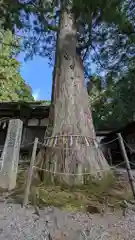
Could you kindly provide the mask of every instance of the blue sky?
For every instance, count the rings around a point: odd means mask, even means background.
[[[36,56],[32,59],[34,60],[24,61],[24,55],[22,52],[17,58],[21,63],[21,67],[20,72],[21,70],[21,75],[26,82],[32,87],[33,93],[35,100],[50,100],[51,98],[52,76],[52,68],[48,65],[48,61],[46,58],[42,58],[38,56]]]
[[[52,69],[49,65],[48,63],[48,59],[37,56],[33,57],[33,59],[28,61],[24,61],[24,55],[25,54],[21,53],[20,54],[17,58],[21,64],[21,70],[20,68],[21,74],[21,75],[26,82],[32,87],[33,95],[35,100],[50,100],[51,98],[52,79]],[[95,72],[96,67],[95,66],[93,63],[91,66],[92,67],[91,72]]]

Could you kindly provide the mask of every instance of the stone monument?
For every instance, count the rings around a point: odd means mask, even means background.
[[[19,155],[20,149],[21,139],[23,126],[23,122],[19,119],[12,119],[14,120],[10,120],[9,123],[6,139],[4,147],[2,154],[1,161],[0,180],[0,187],[10,190],[14,189],[16,185],[16,180],[18,168]]]

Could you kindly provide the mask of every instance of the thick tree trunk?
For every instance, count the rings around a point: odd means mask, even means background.
[[[45,158],[44,167],[53,172],[74,173],[79,175],[74,177],[69,174],[63,174],[61,178],[62,179],[69,183],[75,183],[83,182],[82,174],[87,171],[96,177],[100,171],[100,176],[109,171],[109,166],[101,151],[97,146],[96,139],[91,113],[88,102],[88,97],[87,92],[84,86],[84,73],[83,64],[79,55],[77,55],[76,48],[77,45],[76,28],[73,15],[66,10],[61,14],[60,25],[60,29],[58,37],[57,54],[57,59],[55,68],[54,91],[53,97],[54,107],[50,110],[54,113],[50,116],[53,116],[53,129],[51,133],[51,138],[45,142],[48,145]],[[52,121],[50,125],[52,127]]]

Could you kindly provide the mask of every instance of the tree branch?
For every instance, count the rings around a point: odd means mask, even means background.
[[[87,55],[89,48],[88,46],[83,56],[82,60],[84,61]]]
[[[95,48],[91,43],[90,45],[94,51],[96,56],[97,61],[100,65],[101,67],[107,70],[112,70],[114,68],[112,67],[107,67],[101,63],[99,56]]]
[[[80,47],[80,51],[84,50],[85,48],[86,50],[87,51],[89,47],[92,43],[92,36],[91,31],[92,27],[95,27],[98,23],[99,25],[99,23],[101,20],[101,15],[101,14],[96,17],[93,15],[92,18],[95,18],[95,21],[92,25],[92,20],[90,24],[89,22],[89,38],[87,42],[86,42],[81,46]]]
[[[47,28],[52,31],[58,32],[58,27],[56,26],[52,26],[54,25],[49,24],[44,15],[43,11],[44,10],[39,8],[35,5],[36,4],[32,2],[31,4],[36,8],[39,13],[40,11],[41,16],[43,20],[43,25]]]
[[[91,39],[89,39],[84,45],[80,46],[79,47],[80,51],[83,51],[85,49],[89,48],[89,47],[91,44]]]
[[[56,26],[54,26],[48,23],[44,16],[43,15],[44,19],[44,26],[46,27],[51,31],[53,31],[58,32],[59,28]]]

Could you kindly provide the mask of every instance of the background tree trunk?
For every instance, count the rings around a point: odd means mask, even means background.
[[[103,176],[103,170],[108,173],[109,166],[103,155],[101,150],[97,147],[96,138],[91,113],[88,102],[88,95],[84,85],[84,73],[83,64],[79,55],[77,55],[76,48],[77,47],[76,26],[74,20],[74,16],[68,10],[64,10],[61,15],[60,24],[60,29],[57,41],[57,57],[55,69],[55,76],[53,90],[54,88],[53,101],[54,105],[51,109],[53,118],[53,129],[51,133],[51,137],[45,143],[49,146],[46,150],[46,156],[44,160],[44,167],[54,172],[73,173],[80,175],[74,177],[64,174],[60,178],[70,184],[83,182],[83,177],[81,174],[87,171],[96,177],[100,171],[100,176]],[[50,125],[52,125],[52,121]]]

